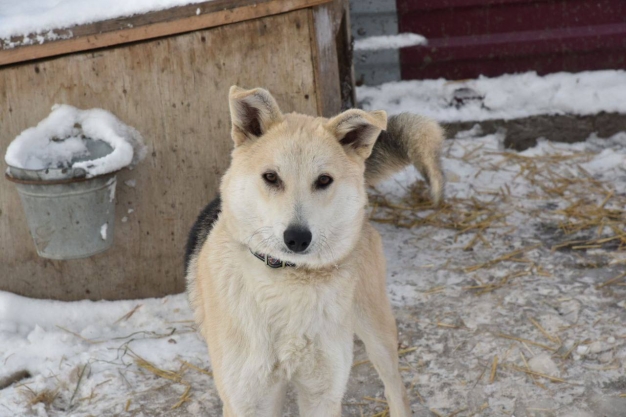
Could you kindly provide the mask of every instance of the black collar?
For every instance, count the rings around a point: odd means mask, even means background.
[[[265,263],[269,267],[275,269],[280,268],[291,267],[295,267],[295,264],[278,259],[265,254],[252,252],[252,250],[249,251],[257,258]]]

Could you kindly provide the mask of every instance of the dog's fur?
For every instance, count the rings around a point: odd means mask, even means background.
[[[366,183],[373,184],[413,161],[430,184],[433,201],[439,204],[443,190],[443,178],[439,160],[443,133],[435,122],[418,116],[406,114],[390,119],[388,129],[386,113],[349,110],[331,119],[282,113],[273,97],[264,89],[244,90],[232,86],[230,93],[232,136],[235,143],[231,165],[223,177],[220,190],[221,200],[214,201],[202,212],[192,230],[187,246],[186,269],[189,296],[199,328],[207,342],[217,388],[224,405],[224,417],[280,416],[288,382],[295,385],[301,416],[341,416],[341,404],[352,363],[353,336],[355,332],[364,343],[370,359],[382,379],[392,417],[411,415],[405,388],[398,370],[397,331],[385,287],[385,263],[380,236],[366,219]],[[307,249],[299,254],[289,250],[283,240],[285,229],[295,226],[309,229],[313,237]],[[251,252],[267,254],[297,266],[279,269],[269,268]],[[317,182],[321,175],[330,176],[334,181],[324,189]],[[270,171],[279,179],[271,184],[263,176]]]

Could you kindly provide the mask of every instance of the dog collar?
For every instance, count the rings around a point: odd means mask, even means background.
[[[252,252],[252,250],[249,251],[257,258],[265,263],[269,267],[275,269],[280,268],[291,267],[295,267],[295,264],[278,259],[265,254]]]

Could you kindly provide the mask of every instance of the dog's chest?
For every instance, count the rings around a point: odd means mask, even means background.
[[[261,265],[263,269],[252,267],[243,278],[238,305],[235,313],[246,331],[251,350],[256,355],[264,356],[260,360],[270,363],[273,370],[289,378],[297,369],[319,367],[326,359],[330,346],[352,337],[352,306],[354,283],[347,271],[338,270],[327,276],[305,276],[306,272],[292,271],[276,271]]]

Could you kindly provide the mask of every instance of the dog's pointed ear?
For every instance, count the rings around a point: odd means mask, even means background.
[[[231,86],[229,93],[229,103],[232,126],[231,134],[236,147],[248,140],[255,139],[263,135],[273,125],[283,120],[283,116],[275,100],[270,93],[266,90],[259,88],[251,90],[245,90],[237,86]]]
[[[326,126],[337,138],[347,152],[351,152],[355,153],[364,159],[368,158],[377,139],[381,131],[386,129],[387,125],[387,115],[385,111],[376,111],[368,112],[357,109],[350,109],[329,120]]]

